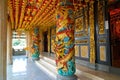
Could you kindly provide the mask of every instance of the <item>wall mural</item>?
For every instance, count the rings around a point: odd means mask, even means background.
[[[72,8],[73,8],[73,6],[68,4],[64,5],[66,6],[61,6],[63,5],[59,6],[59,8],[57,10],[56,15],[57,15],[56,17],[57,21],[56,36],[56,50],[55,48],[57,58],[56,61],[58,74],[62,75],[63,76],[67,76],[74,75],[75,71],[76,71],[75,66],[75,61],[74,52],[75,54],[74,45],[74,12]],[[65,3],[69,3],[71,2],[67,2]],[[68,1],[70,0],[66,0]]]

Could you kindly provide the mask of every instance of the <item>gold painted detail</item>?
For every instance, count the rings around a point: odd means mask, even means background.
[[[10,0],[8,0],[8,8],[10,16],[11,24],[13,30],[15,22],[13,15],[14,11],[13,13],[13,7],[12,3],[14,3]]]
[[[48,42],[48,51],[50,54],[50,45],[51,47],[50,40],[50,27],[48,30],[48,36],[47,34],[48,40],[47,38]]]
[[[100,38],[99,43],[106,43],[106,40],[105,39],[101,39]]]
[[[15,29],[17,29],[18,25],[19,13],[20,9],[19,11],[19,0],[15,0],[15,7],[14,5],[15,9]]]
[[[54,35],[56,35],[56,28],[52,28],[51,33],[52,37]]]
[[[88,40],[75,40],[75,44],[87,44],[88,42]]]
[[[105,25],[104,21],[105,23],[104,18],[104,7],[103,7],[105,2],[103,1],[98,1],[98,22],[99,30],[99,34],[104,34],[105,32],[104,28],[105,29],[104,25],[105,27],[104,23]]]
[[[56,32],[56,28],[51,28],[51,50],[54,54],[55,52],[54,48],[55,50],[55,40]]]
[[[75,45],[75,56],[79,57],[79,46]]]
[[[85,34],[88,35],[88,5],[87,5],[84,12],[85,16],[84,20],[85,18]]]
[[[90,3],[89,12],[89,16],[90,30],[90,63],[93,63],[94,65],[95,61],[95,46],[94,33],[94,14],[93,16],[94,12],[94,3],[92,2]]]
[[[80,13],[79,18],[76,18],[75,23],[75,37],[81,37],[88,36],[89,33],[88,32],[89,27],[88,29],[89,25],[88,27],[88,20],[89,22],[88,17],[88,5],[85,6],[87,7],[82,8],[80,12],[78,13]],[[83,16],[80,16],[81,15]]]
[[[106,47],[104,46],[100,46],[100,60],[102,61],[106,61]]]
[[[87,34],[83,33],[75,33],[75,37],[80,37],[89,36]]]
[[[81,52],[81,57],[84,58],[88,58],[89,57],[88,50],[88,46],[80,46],[81,50],[80,48]]]
[[[76,25],[75,31],[78,32],[83,31],[83,17],[79,17],[81,18],[77,18],[75,21],[75,27]]]
[[[75,61],[74,56],[75,52],[74,47],[74,22],[75,24],[74,17],[73,6],[69,5],[70,6],[64,6],[66,7],[60,6],[59,6],[58,10],[56,12],[56,18],[57,22],[55,23],[57,23],[56,34],[56,45],[55,49],[56,55],[57,56],[56,61],[58,71],[58,75],[59,74],[63,76],[67,76],[74,75],[75,71]]]

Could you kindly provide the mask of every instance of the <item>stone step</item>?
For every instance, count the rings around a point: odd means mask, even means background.
[[[44,60],[49,63],[55,66],[56,66],[56,64],[55,60],[47,57],[43,57]]]
[[[50,69],[55,71],[56,70],[56,66],[47,61],[43,59],[39,60],[44,64],[46,64]],[[56,73],[57,73],[57,72],[56,71]]]
[[[49,70],[50,75],[51,73],[53,77],[54,76],[55,79],[57,75],[56,65],[55,60],[44,56],[43,58],[36,62],[40,62],[38,64],[44,65],[42,66],[47,69],[48,70]],[[78,69],[76,69],[76,71],[75,75],[77,75],[78,79],[79,80],[105,80],[99,77],[86,72],[84,72]],[[41,66],[40,65],[40,67],[41,67]],[[47,72],[48,72],[48,71],[47,71]]]
[[[46,72],[46,74],[49,74],[47,75],[53,78],[53,80],[55,80],[56,79],[57,73],[55,69],[55,67],[50,64],[49,64],[41,59],[42,60],[36,61],[35,62],[39,68]]]

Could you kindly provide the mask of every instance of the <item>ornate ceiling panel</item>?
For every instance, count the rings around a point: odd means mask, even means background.
[[[40,26],[42,28],[51,27],[49,26],[54,26],[56,22],[55,21],[55,11],[57,8],[58,4],[60,0],[12,0],[8,0],[8,11],[10,18],[11,25],[13,30],[29,30],[36,26]],[[88,2],[92,2],[95,0],[69,0],[72,1],[74,6],[75,6],[75,10],[76,10],[82,7],[85,7]],[[65,1],[68,1],[66,0],[62,0],[60,1],[64,1],[66,3]]]
[[[55,11],[58,1],[59,0],[8,0],[8,10],[9,14],[12,27],[13,30],[29,30],[33,28],[35,26],[39,26],[46,27],[55,25]]]

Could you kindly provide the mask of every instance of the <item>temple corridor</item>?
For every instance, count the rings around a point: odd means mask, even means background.
[[[13,59],[13,65],[8,65],[7,72],[7,80],[56,80],[56,76],[57,74],[56,70],[54,57],[49,55],[50,54],[44,53],[44,56],[41,57],[41,60],[37,61],[32,61],[32,59],[28,58],[27,59],[25,55],[19,56],[14,56]],[[77,69],[75,75],[79,76],[78,77],[78,79],[76,80],[119,80],[120,78],[120,76],[118,75],[113,74],[101,71],[97,71],[86,67],[85,66],[81,66],[78,64],[76,65]]]
[[[0,0],[0,80],[120,80],[120,0]]]

